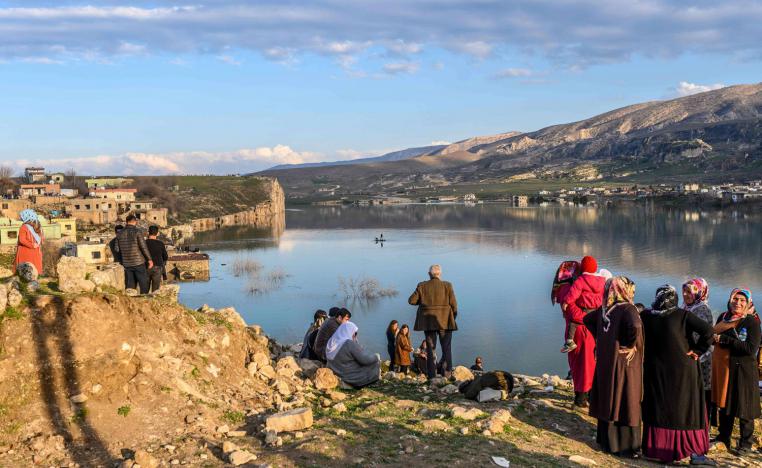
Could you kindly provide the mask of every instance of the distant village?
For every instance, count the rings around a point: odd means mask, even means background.
[[[485,201],[506,202],[518,207],[524,207],[537,203],[582,204],[620,200],[693,198],[708,201],[719,201],[725,204],[762,201],[762,179],[745,183],[716,185],[706,185],[695,182],[675,184],[659,184],[651,185],[578,187],[554,190],[540,190],[536,192],[521,195],[485,196],[480,193],[473,193],[418,196],[402,195],[383,195],[363,197],[354,197],[344,196],[339,199],[315,202],[319,205],[353,204],[362,205],[374,205],[420,203],[480,203]],[[324,194],[336,194],[341,186],[333,186],[328,189],[318,190]]]
[[[19,229],[23,226],[18,214],[25,209],[34,209],[39,216],[46,244],[62,255],[82,257],[89,267],[96,269],[114,262],[108,243],[114,236],[114,226],[121,223],[132,213],[144,229],[153,224],[163,229],[164,238],[171,242],[173,236],[168,231],[168,208],[156,206],[156,201],[137,199],[138,189],[134,187],[134,179],[119,177],[82,177],[60,173],[47,173],[43,167],[27,167],[24,172],[21,182],[12,188],[7,188],[0,201],[0,252],[12,252],[16,247]],[[174,263],[186,277],[208,276],[208,255],[178,251],[170,253],[170,264]],[[77,177],[77,183],[73,184],[67,177]],[[80,188],[71,188],[74,184]]]

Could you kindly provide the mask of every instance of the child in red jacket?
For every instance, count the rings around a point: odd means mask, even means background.
[[[585,256],[581,262],[582,273],[574,282],[563,300],[562,309],[570,314],[570,319],[565,342],[561,350],[562,353],[568,353],[577,348],[574,338],[577,326],[582,323],[584,316],[588,313],[599,308],[602,304],[607,277],[597,272],[598,267],[596,259],[591,256]]]

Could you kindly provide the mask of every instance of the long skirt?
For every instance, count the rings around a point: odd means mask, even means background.
[[[699,455],[705,455],[709,449],[709,438],[707,429],[687,430],[679,430],[656,427],[644,425],[643,446],[643,450],[646,457],[657,459],[664,463],[669,463],[681,460],[694,454]]]
[[[641,429],[641,425],[635,426],[627,426],[608,421],[598,420],[596,441],[604,451],[614,454],[620,454],[625,455],[634,452],[640,451],[642,438]]]

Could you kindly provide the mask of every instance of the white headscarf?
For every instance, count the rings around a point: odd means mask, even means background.
[[[334,359],[344,343],[344,342],[352,340],[355,334],[358,330],[358,327],[352,322],[346,322],[341,324],[329,340],[326,349],[326,357],[329,361]]]

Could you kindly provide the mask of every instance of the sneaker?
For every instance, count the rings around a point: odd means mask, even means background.
[[[690,465],[697,466],[717,466],[716,462],[704,455],[691,455],[690,460]]]
[[[560,352],[563,353],[568,353],[576,349],[577,347],[576,342],[575,344],[573,340],[568,340],[561,349]]]

